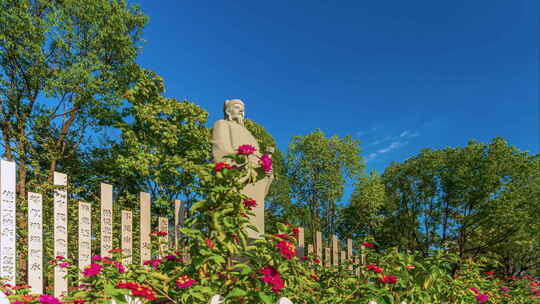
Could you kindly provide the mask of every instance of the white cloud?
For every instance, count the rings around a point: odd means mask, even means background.
[[[418,132],[412,132],[408,130],[406,130],[402,132],[399,137],[404,138],[410,138],[419,136]]]
[[[402,142],[396,141],[394,142],[393,142],[388,146],[385,148],[378,150],[377,151],[378,154],[383,154],[391,151],[401,146],[406,144],[408,142]]]
[[[365,162],[367,163],[372,160],[376,158],[378,154],[376,153],[372,153],[370,154],[365,158]]]

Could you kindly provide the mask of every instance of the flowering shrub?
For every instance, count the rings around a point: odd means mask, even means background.
[[[246,229],[255,229],[246,217],[258,203],[240,192],[246,184],[264,177],[271,169],[271,157],[262,155],[257,163],[248,160],[256,150],[251,146],[241,146],[235,155],[228,155],[227,161],[209,165],[201,177],[202,199],[193,205],[190,217],[182,231],[181,249],[162,252],[158,250],[165,232],[151,232],[154,251],[151,259],[140,264],[123,265],[121,249],[111,250],[109,257],[93,256],[89,266],[80,271],[74,262],[59,256],[51,264],[69,269],[69,279],[73,286],[61,300],[49,295],[30,295],[28,285],[15,286],[3,285],[0,289],[5,292],[13,303],[46,303],[50,304],[69,303],[109,303],[112,298],[119,304],[127,303],[125,296],[136,297],[144,303],[206,303],[215,294],[223,295],[228,303],[275,303],[278,297],[287,297],[294,303],[368,303],[371,299],[380,304],[399,303],[403,301],[410,303],[540,303],[540,285],[537,279],[529,276],[504,278],[484,269],[485,261],[465,261],[452,277],[452,268],[460,263],[457,256],[440,251],[426,258],[401,253],[396,249],[380,251],[374,242],[362,242],[368,253],[368,263],[361,265],[348,261],[338,266],[322,267],[320,259],[312,255],[297,257],[296,245],[299,229],[289,224],[278,224],[280,234],[264,234],[260,239],[248,240]]]

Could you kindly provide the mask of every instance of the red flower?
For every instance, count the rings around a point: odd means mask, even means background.
[[[216,247],[215,246],[212,241],[211,239],[206,239],[205,242],[208,248],[212,249]]]
[[[259,273],[263,274],[262,281],[271,285],[272,285],[272,291],[277,293],[278,292],[282,289],[284,288],[284,283],[276,269],[271,266],[266,266],[259,270]]]
[[[248,155],[253,154],[256,150],[256,148],[250,145],[242,145],[237,148],[237,154]]]
[[[391,276],[384,275],[382,279],[382,282],[387,283],[389,283],[393,284],[397,282],[397,278],[398,277],[394,276],[389,275]]]
[[[298,227],[293,227],[292,229],[292,233],[295,238],[298,239],[300,231],[300,228]]]
[[[11,289],[13,290],[26,289],[32,288],[28,285],[17,285],[15,287],[14,285]]]
[[[315,262],[313,263],[320,264],[321,264],[321,260],[317,258],[316,257],[313,261]]]
[[[311,274],[310,276],[313,280],[318,281],[320,280],[318,276],[315,274]]]
[[[124,282],[126,283],[121,283],[117,284],[116,288],[120,288],[127,289],[131,290],[131,294],[135,296],[141,296],[151,301],[156,299],[155,294],[151,288],[146,286],[140,285],[134,282]]]
[[[244,200],[243,202],[244,206],[250,210],[254,207],[258,206],[256,201],[252,199],[247,199],[249,200]]]
[[[415,266],[413,265],[409,265],[405,266],[405,268],[411,270],[411,269],[415,269]]]
[[[166,236],[168,233],[164,231],[158,231],[156,232],[152,232],[151,231],[150,236]]]
[[[279,249],[280,253],[284,258],[288,259],[292,259],[296,254],[296,248],[294,244],[290,242],[286,241],[281,241],[274,246]]]
[[[175,282],[176,286],[181,289],[184,289],[192,286],[195,282],[196,281],[190,278],[186,275],[181,275]]]
[[[508,294],[503,294],[500,296],[504,297],[511,298],[512,296]]]
[[[373,264],[368,264],[366,267],[370,270],[374,271],[376,273],[381,273],[383,269],[382,268],[377,266]]]
[[[121,253],[122,251],[122,249],[120,248],[114,248],[116,249],[112,249],[107,252],[109,253]]]
[[[375,247],[375,244],[374,244],[367,242],[363,242],[362,245],[366,247],[371,247],[371,248]]]
[[[225,168],[226,169],[230,169],[234,168],[229,164],[224,162],[219,162],[215,163],[214,171],[216,172],[220,172],[221,170]]]

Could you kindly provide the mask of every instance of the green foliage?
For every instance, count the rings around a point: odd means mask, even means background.
[[[484,144],[471,141],[466,147],[450,148],[433,151],[426,149],[416,156],[401,164],[395,163],[388,167],[383,175],[388,201],[381,213],[386,217],[383,227],[377,238],[387,245],[400,245],[412,250],[420,250],[426,255],[430,248],[442,248],[457,252],[461,258],[478,256],[493,253],[501,257],[500,261],[517,260],[512,254],[513,248],[533,248],[538,235],[538,213],[534,211],[539,204],[540,174],[538,157],[533,157],[510,146],[502,138],[495,138],[490,144]],[[538,258],[528,262],[532,265],[538,262]]]
[[[53,171],[61,171],[68,174],[70,182],[74,184],[72,195],[78,197],[81,183],[89,173],[79,169],[84,168],[85,146],[91,142],[90,133],[117,116],[122,94],[133,80],[133,72],[138,69],[135,59],[140,47],[140,35],[147,19],[136,6],[128,6],[125,1],[98,0],[94,1],[67,0],[62,1],[14,1],[0,0],[0,127],[2,157],[17,162],[17,197],[22,203],[17,212],[17,226],[26,227],[26,199],[28,190],[42,193],[51,188]],[[24,280],[26,265],[25,255],[19,248],[26,248],[26,233],[18,230],[18,267],[22,272],[17,276]],[[48,196],[44,196],[45,222],[51,222],[52,199]],[[46,242],[47,248],[52,248],[51,244]],[[49,236],[49,230],[44,235]]]
[[[342,197],[347,179],[355,180],[361,173],[364,166],[360,153],[360,143],[349,135],[344,137],[333,136],[328,138],[322,131],[317,130],[302,137],[298,136],[293,138],[289,146],[287,164],[293,197],[298,205],[304,212],[301,224],[309,229],[313,235],[317,231],[322,231],[328,234],[335,233],[339,214],[337,203]]]
[[[383,222],[385,218],[381,215],[381,211],[386,202],[385,188],[380,175],[375,172],[371,172],[369,176],[363,175],[359,177],[352,195],[348,206],[343,209],[340,217],[339,230],[342,239],[350,238],[359,239],[375,235],[382,227]]]

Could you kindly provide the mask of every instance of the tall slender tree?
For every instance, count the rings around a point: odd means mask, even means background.
[[[335,234],[339,213],[338,203],[343,195],[347,180],[356,180],[363,170],[364,165],[360,152],[360,142],[349,135],[342,137],[335,136],[327,137],[320,129],[306,135],[294,137],[289,145],[287,159],[288,173],[290,178],[292,197],[296,205],[303,211],[302,225],[309,228],[312,234],[319,230],[327,234]]]

